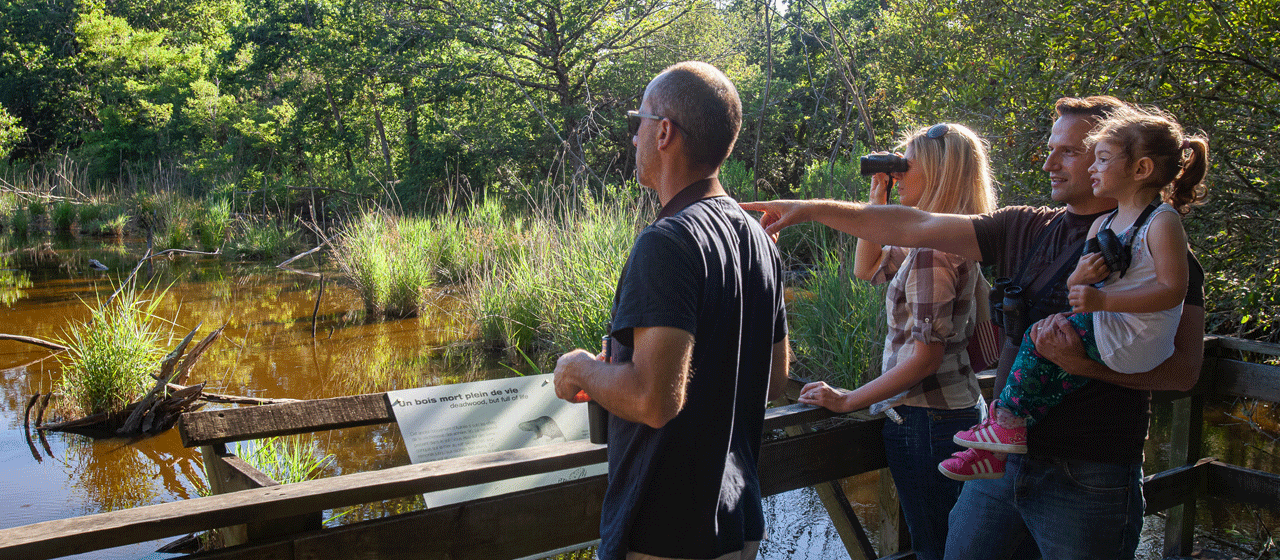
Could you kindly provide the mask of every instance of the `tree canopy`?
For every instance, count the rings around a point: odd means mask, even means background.
[[[857,197],[862,183],[844,173],[859,154],[892,146],[903,130],[939,121],[965,123],[989,140],[1005,204],[1048,202],[1041,164],[1054,100],[1061,96],[1103,94],[1161,107],[1209,137],[1211,152],[1210,201],[1187,219],[1193,245],[1206,263],[1213,330],[1275,338],[1280,304],[1280,162],[1280,0],[1116,3],[1093,0],[1063,4],[1037,0],[440,0],[13,0],[0,7],[0,153],[15,170],[57,156],[76,158],[104,182],[162,163],[179,174],[186,189],[209,196],[293,186],[328,194],[393,192],[406,209],[441,209],[451,196],[537,185],[581,196],[629,179],[634,165],[624,112],[637,106],[647,80],[670,63],[697,58],[720,66],[736,82],[744,102],[744,126],[726,175],[737,194]]]

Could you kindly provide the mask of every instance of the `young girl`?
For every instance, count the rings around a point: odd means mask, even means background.
[[[968,359],[967,340],[975,329],[975,290],[984,295],[988,287],[977,288],[981,275],[976,262],[934,249],[910,249],[881,245],[859,239],[854,260],[855,275],[876,284],[888,282],[885,299],[890,332],[886,338],[881,375],[852,391],[843,391],[820,382],[804,386],[798,401],[844,412],[870,407],[873,414],[887,409],[893,421],[886,421],[882,432],[889,468],[898,492],[915,554],[922,560],[942,560],[949,515],[963,486],[936,473],[936,463],[960,448],[945,440],[956,430],[973,424],[979,416],[976,406],[980,394],[975,375]],[[957,124],[940,124],[914,131],[900,144],[910,165],[907,171],[893,174],[901,204],[932,212],[981,214],[995,209],[995,197],[985,143],[972,130]],[[870,204],[888,204],[890,176],[878,173],[871,181]]]
[[[1116,113],[1099,124],[1090,137],[1096,161],[1090,168],[1094,195],[1117,199],[1118,209],[1096,220],[1090,231],[1104,251],[1084,255],[1068,280],[1070,302],[1075,313],[1070,318],[1090,357],[1121,373],[1147,372],[1170,357],[1187,287],[1187,241],[1180,217],[1204,198],[1203,180],[1207,171],[1208,144],[1204,137],[1188,137],[1173,118],[1160,110],[1134,108]],[[961,451],[937,466],[944,475],[957,480],[1002,477],[1006,453],[1026,453],[1026,430],[1071,392],[1089,379],[1072,375],[1037,354],[1031,336],[1025,336],[1005,387],[985,421],[954,436],[955,443],[972,449]]]

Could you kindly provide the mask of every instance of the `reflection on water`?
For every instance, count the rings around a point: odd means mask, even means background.
[[[161,301],[157,315],[165,321],[170,347],[199,323],[198,338],[225,324],[224,333],[194,368],[188,382],[207,382],[207,391],[237,395],[302,399],[324,398],[514,375],[488,358],[450,350],[452,343],[469,335],[461,301],[446,292],[439,295],[431,312],[415,319],[367,321],[359,295],[328,277],[319,307],[320,279],[259,264],[230,264],[204,257],[157,258],[139,274]],[[0,343],[0,466],[0,528],[196,497],[206,486],[197,451],[183,448],[175,431],[132,443],[123,439],[96,441],[76,435],[53,433],[29,447],[22,432],[24,410],[31,394],[56,391],[61,365],[42,348],[10,341]],[[87,303],[105,300],[127,275],[146,248],[140,244],[78,246],[64,240],[31,252],[15,251],[14,269],[0,272],[0,332],[58,341],[66,325],[88,316]],[[332,431],[316,435],[321,453],[334,454],[336,461],[326,475],[383,469],[409,463],[400,435],[392,424]],[[341,523],[422,507],[409,499],[367,505],[342,513]],[[158,546],[150,543],[95,554],[96,558],[137,559]],[[87,265],[92,257],[109,269],[99,273]],[[312,269],[328,273],[322,265]]]
[[[170,323],[171,345],[201,322],[198,338],[225,323],[225,332],[194,368],[189,382],[206,381],[211,392],[264,397],[314,399],[509,376],[513,373],[481,353],[456,351],[455,341],[473,336],[463,303],[441,291],[431,312],[415,319],[367,320],[357,293],[328,276],[319,308],[320,279],[256,264],[227,264],[215,259],[185,256],[155,261],[140,273],[163,297],[158,314]],[[80,436],[53,433],[29,447],[23,435],[23,413],[30,395],[54,391],[61,373],[59,363],[41,347],[0,340],[0,513],[0,528],[195,497],[207,487],[196,451],[183,448],[176,431],[139,441],[93,441]],[[138,243],[80,246],[65,241],[31,252],[15,251],[8,266],[0,262],[0,332],[57,341],[67,323],[87,317],[86,303],[105,299],[133,267],[145,248]],[[1206,454],[1253,469],[1280,473],[1276,441],[1253,428],[1275,429],[1276,411],[1233,401],[1215,402],[1206,416]],[[762,547],[763,558],[833,558],[844,554],[840,541],[811,492],[799,491],[770,499],[770,538]],[[376,470],[407,464],[409,459],[394,424],[337,430],[315,434],[320,452],[336,457],[325,476]],[[1224,527],[1280,526],[1273,516],[1212,504],[1200,509],[1200,526]],[[874,542],[878,475],[872,472],[843,483]],[[421,499],[408,497],[325,514],[334,522],[347,523],[421,508]],[[1147,473],[1167,469],[1168,412],[1158,410],[1147,447]],[[146,543],[85,556],[120,560],[141,558],[162,543]],[[87,266],[89,258],[103,262],[109,270],[98,273]],[[329,274],[321,264],[311,268]]]

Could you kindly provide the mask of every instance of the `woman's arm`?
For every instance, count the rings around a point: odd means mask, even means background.
[[[836,412],[850,412],[861,409],[894,396],[908,389],[935,372],[941,364],[944,354],[944,345],[940,343],[926,343],[915,339],[913,343],[913,351],[910,357],[871,381],[852,391],[847,391],[829,386],[824,381],[807,384],[801,392],[798,402],[820,406]]]
[[[854,262],[854,274],[857,278],[870,281],[877,270],[883,252],[881,244],[862,238],[858,238],[856,248]],[[869,190],[869,204],[878,206],[887,204],[889,186],[892,180],[885,174],[879,173],[872,177],[871,186]]]

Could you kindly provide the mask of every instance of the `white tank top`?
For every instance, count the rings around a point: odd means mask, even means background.
[[[1103,362],[1114,371],[1128,374],[1148,372],[1169,358],[1174,353],[1174,340],[1184,304],[1180,304],[1165,310],[1147,313],[1122,313],[1102,311],[1093,313],[1096,343]],[[1147,232],[1156,215],[1163,212],[1177,212],[1170,204],[1161,204],[1137,232],[1132,245],[1130,265],[1122,278],[1118,273],[1111,274],[1102,289],[1110,294],[1134,289],[1155,281],[1156,273],[1154,262],[1147,241]]]

